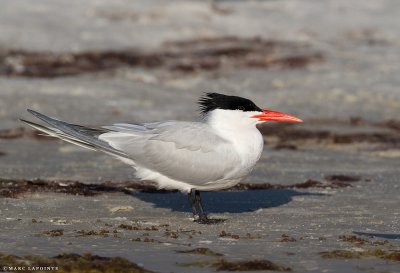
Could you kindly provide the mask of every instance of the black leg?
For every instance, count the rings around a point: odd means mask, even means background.
[[[195,200],[198,205],[199,211],[199,222],[202,223],[208,223],[208,219],[205,213],[201,199],[200,195],[200,191],[196,190],[195,191]]]
[[[192,210],[193,216],[195,219],[196,217],[196,213],[197,215],[196,208],[196,202],[193,197],[192,194],[192,189],[188,194],[188,196],[189,204]]]
[[[188,194],[188,196],[189,204],[192,210],[195,221],[196,222],[200,224],[217,224],[225,221],[225,219],[209,219],[206,214],[204,209],[200,195],[200,191],[197,190],[191,190]],[[197,220],[197,212],[198,211],[199,211],[198,218]],[[194,191],[194,197],[193,195],[193,191]],[[197,205],[198,210],[196,208]]]

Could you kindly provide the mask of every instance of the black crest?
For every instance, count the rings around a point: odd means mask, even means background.
[[[263,111],[259,107],[254,104],[251,100],[244,98],[236,96],[230,96],[222,94],[216,93],[207,93],[199,99],[199,103],[202,114],[206,114],[210,111],[217,109],[235,110],[248,111]]]

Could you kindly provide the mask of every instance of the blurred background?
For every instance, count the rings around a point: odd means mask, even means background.
[[[259,206],[270,208],[256,215],[257,205],[236,204],[237,200],[251,198],[246,195],[223,203],[226,199],[211,195],[222,208],[213,211],[236,218],[235,208],[250,223],[260,220],[260,225],[269,227],[268,250],[264,241],[257,252],[256,242],[252,253],[245,244],[241,255],[269,254],[293,264],[288,257],[280,254],[272,229],[278,233],[285,228],[296,235],[315,238],[326,236],[329,247],[338,246],[328,239],[354,231],[394,235],[382,238],[398,241],[399,213],[390,213],[399,204],[400,148],[400,18],[400,2],[393,0],[332,0],[198,1],[68,0],[2,0],[0,6],[0,179],[41,179],[61,181],[68,180],[90,183],[131,181],[135,179],[131,168],[108,156],[40,136],[22,125],[18,118],[32,119],[25,109],[30,108],[72,123],[94,126],[123,122],[137,123],[170,119],[195,120],[200,117],[196,102],[204,92],[217,92],[247,97],[261,107],[290,113],[304,120],[303,124],[287,125],[268,124],[260,128],[265,136],[265,150],[258,165],[245,182],[287,185],[308,181],[355,183],[343,190],[322,192],[335,197],[293,197],[299,192],[288,192],[275,198],[280,200]],[[156,219],[175,219],[181,226],[182,209],[147,197],[145,201],[165,210],[151,210]],[[311,262],[299,265],[300,271],[312,270],[317,262],[317,271],[326,266],[309,253],[325,245],[302,242],[304,259]],[[29,221],[36,205],[27,200],[26,209],[18,217]],[[72,216],[93,222],[102,212],[94,209],[91,215]],[[20,224],[22,229],[5,234],[7,238],[32,227]],[[17,252],[29,254],[31,250],[21,243]],[[392,271],[382,260],[377,268]],[[121,256],[126,255],[129,245],[119,249]],[[237,230],[246,230],[244,221],[237,224]],[[151,265],[156,269],[163,268],[161,260]],[[134,202],[135,198],[124,198],[117,202]],[[15,208],[9,211],[10,218],[20,204],[15,201]],[[150,216],[146,212],[135,214],[145,218]],[[40,253],[52,253],[45,246]],[[319,215],[309,215],[317,207]],[[231,246],[220,245],[227,252]],[[57,200],[65,205],[69,199]],[[237,248],[231,255],[240,255]],[[327,266],[334,272],[334,263]],[[60,207],[55,215],[64,213]],[[7,248],[16,247],[12,241]],[[245,214],[246,209],[254,212]]]

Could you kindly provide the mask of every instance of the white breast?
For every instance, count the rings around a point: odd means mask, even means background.
[[[263,138],[260,132],[255,126],[257,121],[248,117],[253,114],[247,112],[247,113],[231,111],[215,110],[211,118],[208,122],[215,130],[218,135],[232,143],[232,149],[234,149],[241,159],[241,164],[226,176],[228,178],[241,178],[247,175],[252,170],[259,159],[263,150]]]
[[[232,141],[233,146],[236,151],[239,155],[241,159],[241,166],[237,166],[234,170],[229,176],[240,178],[245,176],[250,173],[260,158],[261,154],[263,150],[263,139],[261,134],[255,127],[254,130],[244,130],[230,135],[230,141]]]

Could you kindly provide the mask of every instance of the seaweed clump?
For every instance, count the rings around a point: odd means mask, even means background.
[[[322,258],[333,259],[353,259],[374,258],[372,257],[379,258],[384,260],[393,261],[400,261],[400,251],[390,250],[386,251],[381,249],[372,249],[363,251],[347,250],[337,250],[320,252],[319,255],[320,254]]]
[[[262,260],[240,261],[228,261],[224,259],[220,259],[216,261],[196,261],[187,263],[179,264],[180,266],[187,267],[199,267],[203,268],[208,267],[214,268],[217,271],[269,271],[288,272],[293,270],[289,267],[285,267],[268,260]]]
[[[17,267],[21,269],[17,272],[26,273],[34,271],[39,273],[55,271],[59,273],[73,273],[71,272],[90,273],[153,273],[153,271],[149,271],[126,259],[118,257],[104,257],[88,253],[83,255],[72,253],[64,253],[50,258],[41,256],[25,256],[21,257],[4,253],[0,253],[0,264],[7,265],[7,270]]]
[[[282,266],[268,260],[259,260],[247,261],[231,262],[223,259],[213,264],[213,267],[218,271],[262,271],[266,270],[273,271],[286,272],[291,271],[291,268]]]
[[[179,250],[175,252],[179,253],[194,254],[209,256],[223,256],[223,254],[219,253],[213,251],[208,248],[193,248],[195,249],[185,250]]]

